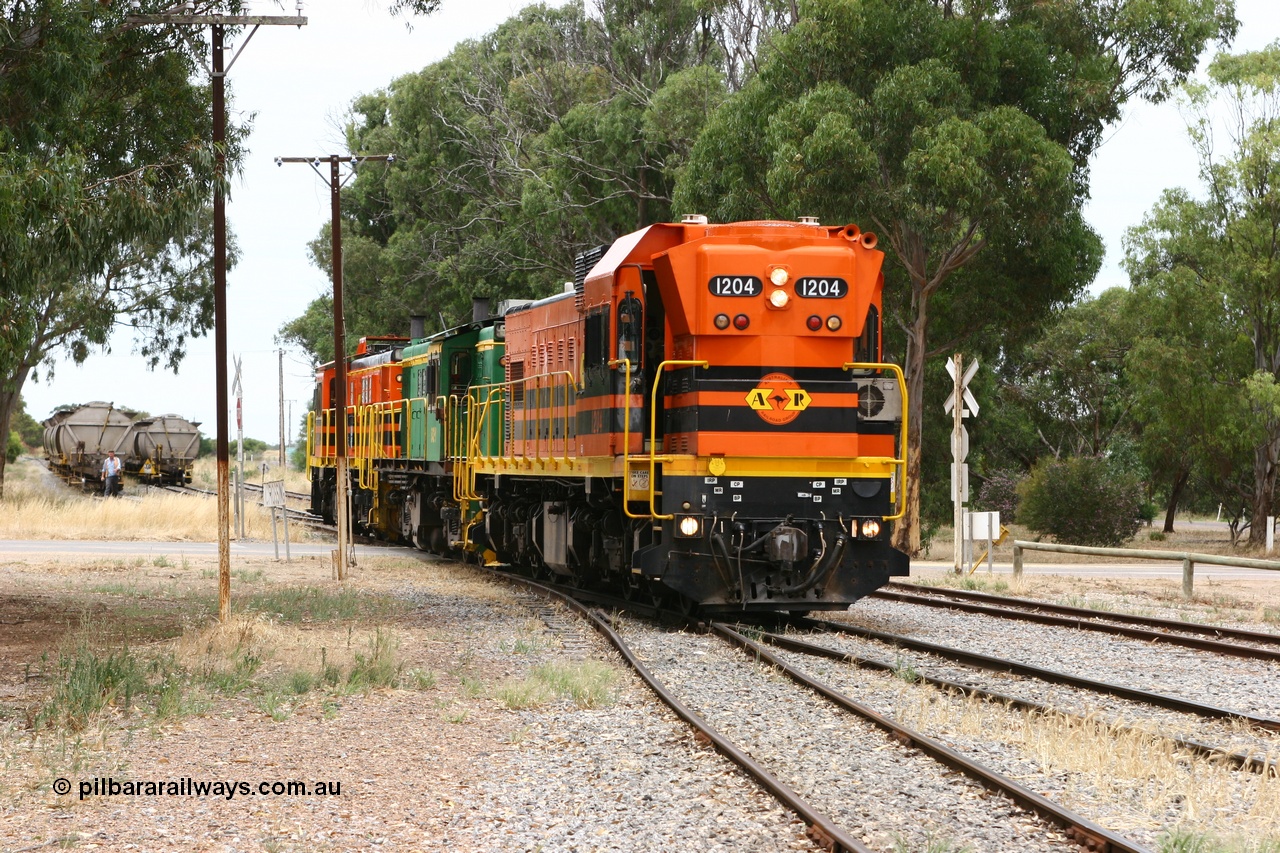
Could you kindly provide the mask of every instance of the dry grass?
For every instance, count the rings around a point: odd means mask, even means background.
[[[245,481],[251,483],[261,483],[264,479],[262,465],[264,460],[269,467],[265,475],[265,481],[284,480],[286,491],[305,493],[310,491],[310,481],[306,471],[298,471],[287,465],[282,470],[278,465],[278,455],[273,451],[268,451],[264,458],[263,454],[255,454],[247,455],[245,461]],[[211,456],[206,456],[195,460],[192,472],[192,485],[199,488],[212,489],[216,488],[216,459]],[[236,464],[236,457],[232,455],[230,462],[233,469]]]
[[[216,499],[133,487],[121,498],[106,500],[97,495],[66,487],[33,460],[23,460],[7,468],[3,503],[4,511],[0,515],[0,538],[23,539],[147,540],[174,541],[214,541],[218,535]],[[251,539],[266,539],[271,537],[270,514],[250,499],[246,499],[245,536]]]
[[[904,686],[900,685],[894,715],[904,723],[953,740],[1001,741],[1015,748],[1038,766],[1034,776],[1070,777],[1072,790],[1061,801],[1088,815],[1105,803],[1114,816],[1102,821],[1119,832],[1135,829],[1158,831],[1174,827],[1194,833],[1255,838],[1280,838],[1280,778],[1230,769],[1225,763],[1177,750],[1163,739],[1138,731],[1124,730],[1099,719],[1076,720],[1063,716],[1016,712],[972,698],[943,692],[928,686]],[[1218,818],[1218,814],[1232,815],[1228,822]]]

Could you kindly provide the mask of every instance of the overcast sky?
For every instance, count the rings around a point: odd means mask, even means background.
[[[330,217],[328,186],[307,165],[274,166],[274,157],[345,154],[340,126],[352,100],[444,57],[458,41],[482,36],[525,5],[517,0],[443,0],[441,11],[406,28],[404,19],[390,17],[382,0],[306,0],[307,27],[262,27],[244,49],[229,74],[236,113],[256,113],[243,175],[233,185],[227,216],[243,258],[228,276],[228,347],[243,363],[244,435],[274,444],[278,435],[278,359],[275,335],[282,324],[298,316],[313,299],[331,289],[329,279],[307,261],[306,244]],[[1092,167],[1092,200],[1084,213],[1106,241],[1108,255],[1095,289],[1128,283],[1118,264],[1123,230],[1139,222],[1167,186],[1197,186],[1196,163],[1176,106],[1136,104],[1109,134]],[[29,414],[42,421],[57,405],[102,400],[156,414],[174,413],[201,422],[207,436],[215,433],[214,352],[212,335],[192,341],[179,373],[147,371],[126,330],[116,336],[110,353],[93,355],[83,366],[60,361],[52,381],[28,382],[23,392]],[[1255,50],[1280,37],[1280,4],[1274,0],[1236,0],[1242,28],[1232,51]],[[313,373],[302,352],[284,349],[284,397],[293,414],[286,427],[293,438],[312,391]],[[280,9],[265,0],[257,0],[250,12],[280,15]],[[231,439],[237,436],[232,396]],[[284,0],[291,15],[297,0]]]

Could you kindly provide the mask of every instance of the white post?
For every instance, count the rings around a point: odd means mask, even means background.
[[[1275,530],[1275,516],[1267,516],[1267,522],[1266,545],[1265,554],[1271,554],[1274,548]]]
[[[962,395],[962,354],[956,353],[954,357],[954,395],[952,444],[953,450],[953,485],[954,497],[953,520],[955,532],[953,550],[955,575],[961,574],[964,557],[963,505],[962,470],[964,459],[959,451],[963,426],[962,419],[963,400]]]

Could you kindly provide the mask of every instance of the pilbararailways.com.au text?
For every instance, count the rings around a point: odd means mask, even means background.
[[[233,780],[195,780],[189,777],[172,780],[120,780],[110,777],[104,778],[96,777],[91,780],[78,781],[78,793],[80,801],[89,797],[140,796],[218,797],[228,800],[238,797],[269,796],[341,796],[341,782],[333,781],[306,782],[297,780],[252,782]],[[55,794],[64,795],[71,792],[71,782],[65,778],[59,778],[52,784]]]

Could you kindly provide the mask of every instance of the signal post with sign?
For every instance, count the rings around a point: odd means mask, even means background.
[[[980,366],[976,358],[964,368],[962,353],[956,353],[946,364],[947,372],[954,380],[953,391],[944,404],[944,412],[952,414],[953,426],[951,445],[953,460],[951,468],[951,491],[954,507],[954,572],[959,575],[966,560],[964,549],[967,538],[964,533],[965,527],[965,504],[968,499],[968,467],[966,462],[969,442],[968,434],[963,422],[964,418],[977,415],[980,408],[967,387]]]

